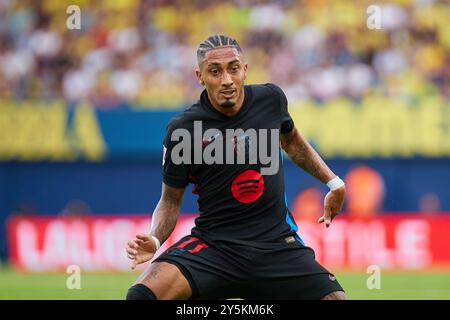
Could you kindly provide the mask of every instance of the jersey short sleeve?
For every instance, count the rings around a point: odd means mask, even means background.
[[[279,98],[279,104],[281,115],[281,121],[280,128],[281,134],[286,134],[290,132],[294,127],[294,122],[290,115],[288,111],[288,104],[286,96],[282,90],[282,89],[277,86],[273,84],[268,84],[266,85],[278,94]]]
[[[163,144],[163,182],[167,185],[171,187],[178,188],[185,188],[189,183],[189,176],[191,167],[190,164],[183,163],[179,164],[174,162],[172,158],[172,151],[175,146],[180,142],[178,141],[172,141],[171,138],[173,131],[177,129],[175,124],[172,122],[167,126],[166,135]]]

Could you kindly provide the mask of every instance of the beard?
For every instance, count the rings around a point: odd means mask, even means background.
[[[224,108],[230,108],[234,107],[236,103],[230,100],[226,100],[225,102],[221,103],[221,107]]]

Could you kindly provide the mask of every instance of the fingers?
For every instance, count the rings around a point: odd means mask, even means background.
[[[137,234],[135,239],[128,241],[128,246],[131,248],[138,249],[140,245],[142,245],[145,241],[149,241],[149,237],[147,235],[143,234]]]
[[[325,222],[325,226],[328,228],[331,223],[333,215],[330,211],[326,210],[325,209],[324,215],[318,219],[318,223],[322,223]]]
[[[129,241],[128,242],[128,247],[137,249],[138,248],[138,244],[137,242],[139,241],[135,240],[131,240]]]
[[[131,261],[131,269],[134,270],[138,264],[144,262],[143,258],[139,255],[138,254],[138,250],[142,250],[142,245],[146,242],[150,240],[150,239],[149,235],[141,233],[140,234],[136,234],[136,238],[132,240],[128,241],[128,247],[126,248],[127,256]]]
[[[139,252],[138,251],[132,248],[128,247],[126,250],[127,254],[135,256],[133,255],[135,255]]]
[[[145,234],[144,234],[140,233],[142,234],[137,234],[136,236],[137,240],[135,241],[139,240],[143,241],[147,241],[149,240],[149,236]]]
[[[128,254],[127,253],[127,257],[131,260],[131,269],[134,270],[138,264],[139,264],[143,261],[138,257],[134,255]]]
[[[331,222],[331,219],[326,217],[324,216],[326,215],[322,216],[323,217],[319,218],[318,223],[323,223],[324,221],[327,228],[328,228]]]
[[[332,215],[331,212],[327,212],[327,210],[324,215],[324,221],[327,228],[328,228],[330,224],[332,219],[331,218]]]
[[[136,250],[138,247],[138,246],[134,240],[130,240],[128,243],[128,247],[126,248],[127,256],[131,261],[131,268],[133,271],[136,267],[136,266],[138,263],[136,256],[138,253],[138,251]]]
[[[135,269],[137,265],[141,263],[140,259],[136,255],[128,254],[127,253],[127,257],[131,260],[131,269],[133,270]]]
[[[341,190],[336,189],[336,190],[332,192],[332,191],[328,192],[324,200],[324,211],[323,215],[320,219],[319,217],[318,223],[322,223],[324,222],[326,227],[328,228],[330,226],[331,222],[336,215],[338,214],[342,207],[343,198],[343,194],[341,197]],[[344,193],[345,195],[345,191],[344,189]]]

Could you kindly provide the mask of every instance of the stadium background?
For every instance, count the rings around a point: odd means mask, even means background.
[[[283,88],[288,97],[290,111],[297,125],[336,173],[347,181],[348,196],[343,213],[327,231],[315,224],[326,188],[286,160],[287,199],[299,225],[299,233],[316,251],[318,259],[336,274],[353,299],[450,299],[450,253],[448,249],[450,220],[450,30],[446,25],[450,16],[449,2],[436,0],[348,1],[337,0],[231,1],[122,0],[114,1],[23,1],[3,0],[0,6],[0,299],[121,299],[141,270],[130,273],[124,251],[126,240],[136,232],[148,230],[150,213],[160,196],[162,141],[167,120],[198,98],[201,89],[194,76],[196,46],[210,34],[223,33],[233,36],[240,42],[249,64],[248,83],[274,82]],[[196,197],[188,189],[183,202],[182,215],[172,241],[189,230],[196,211]],[[67,290],[67,265],[80,265],[82,290]],[[68,5],[78,5],[81,10],[81,29],[69,30],[66,26]],[[367,7],[373,3],[381,9],[381,30],[367,28]],[[366,286],[370,264],[381,267],[381,290],[369,290]]]

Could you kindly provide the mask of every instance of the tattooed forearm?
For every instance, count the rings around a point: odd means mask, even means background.
[[[295,127],[291,132],[285,135],[282,135],[281,140],[282,146],[292,161],[304,170],[324,183],[326,183],[335,176],[331,170],[328,167],[320,156],[312,147],[301,135]]]
[[[152,225],[151,229],[150,234],[157,237],[160,240],[161,244],[168,238],[174,229],[179,215],[179,211],[184,191],[184,189],[173,188],[163,184],[162,196],[153,214],[152,219]]]

